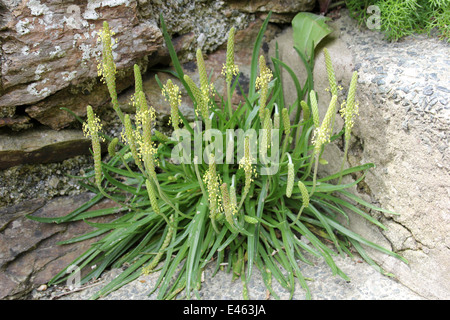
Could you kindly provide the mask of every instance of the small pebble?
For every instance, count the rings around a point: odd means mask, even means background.
[[[47,290],[48,286],[45,284],[43,284],[36,289],[36,290],[40,292],[45,291]]]

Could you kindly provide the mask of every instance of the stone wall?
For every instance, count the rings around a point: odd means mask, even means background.
[[[449,149],[450,107],[448,44],[435,38],[428,38],[424,35],[408,37],[397,43],[386,42],[380,33],[358,27],[356,22],[349,17],[347,11],[343,10],[340,18],[329,23],[334,32],[318,46],[314,72],[314,84],[319,96],[320,114],[322,120],[330,100],[330,93],[326,90],[328,83],[323,54],[324,46],[329,50],[336,73],[337,82],[345,89],[341,92],[340,101],[344,99],[354,70],[358,70],[359,75],[357,97],[359,104],[359,114],[354,127],[347,166],[355,166],[373,162],[376,167],[370,170],[364,180],[352,191],[365,199],[381,207],[398,213],[398,215],[384,214],[374,211],[370,213],[386,226],[386,231],[374,227],[356,214],[350,217],[350,228],[374,242],[399,253],[409,261],[407,265],[394,258],[375,252],[371,252],[377,262],[386,270],[393,273],[399,281],[422,296],[433,299],[448,299],[450,295],[450,201]],[[280,45],[280,59],[296,70],[299,78],[304,80],[305,74],[298,57],[293,48],[292,28],[288,28],[269,44],[272,55],[276,41]],[[323,174],[331,174],[339,171],[343,154],[342,140],[326,147],[323,157],[330,163],[321,168]],[[286,103],[294,103],[294,98],[287,93],[296,91],[288,75],[284,74]],[[342,129],[341,117],[336,117],[335,133]]]
[[[1,74],[0,83],[0,124],[22,128],[33,123],[32,119],[53,129],[58,130],[68,126],[74,120],[68,113],[60,110],[63,105],[83,117],[87,103],[96,107],[108,101],[108,93],[98,80],[96,67],[101,48],[97,40],[97,33],[106,19],[115,35],[116,43],[113,47],[114,57],[118,70],[118,92],[133,84],[131,68],[135,63],[141,64],[143,70],[168,58],[160,28],[159,15],[163,14],[170,34],[175,38],[182,60],[193,60],[194,51],[198,46],[205,52],[212,52],[225,42],[227,33],[231,25],[243,30],[258,15],[273,10],[276,21],[287,22],[298,11],[312,10],[315,1],[201,1],[197,0],[169,1],[122,0],[116,1],[50,1],[26,0],[22,1],[4,1],[0,7]]]

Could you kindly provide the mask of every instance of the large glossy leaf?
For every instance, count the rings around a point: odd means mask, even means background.
[[[294,45],[310,60],[311,56],[311,52],[313,47],[315,48],[320,41],[334,30],[325,23],[330,19],[326,17],[307,12],[301,12],[296,15],[292,21],[293,31]]]

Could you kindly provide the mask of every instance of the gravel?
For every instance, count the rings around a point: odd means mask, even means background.
[[[409,126],[402,126],[405,131],[411,126],[428,126],[427,131],[435,135],[437,131],[443,131],[443,141],[448,142],[450,122],[450,100],[449,75],[450,61],[448,57],[450,44],[437,38],[420,35],[414,35],[406,37],[397,42],[386,42],[380,33],[364,29],[356,28],[354,22],[343,12],[341,32],[350,35],[352,39],[351,50],[357,63],[355,69],[359,71],[359,86],[372,83],[377,85],[372,87],[374,101],[381,106],[388,99],[405,108],[406,114],[405,119]]]
[[[394,279],[383,275],[357,257],[352,258],[340,256],[336,256],[334,260],[337,266],[349,277],[351,281],[346,281],[339,276],[333,275],[331,270],[325,261],[311,258],[315,265],[309,265],[299,262],[300,267],[305,277],[310,279],[308,284],[313,300],[423,300],[421,296],[402,285]],[[198,294],[201,300],[242,300],[242,282],[238,280],[232,281],[232,274],[221,270],[213,277],[214,264],[209,264],[203,274],[204,280]],[[32,294],[33,299],[46,300],[50,299],[67,300],[84,300],[88,299],[110,281],[121,273],[121,269],[114,269],[104,274],[97,282],[87,284],[85,289],[80,288],[70,291],[68,287],[53,287],[41,292],[34,290]],[[156,272],[146,276],[142,275],[136,280],[102,298],[102,300],[156,300],[157,291],[149,296],[149,292],[153,289],[160,273]],[[252,276],[248,284],[249,298],[255,300],[276,299],[268,293],[259,270],[255,268]],[[290,293],[273,278],[272,284],[274,291],[278,294],[280,299],[285,300],[289,299]],[[305,290],[296,281],[293,300],[306,300]]]
[[[38,198],[45,199],[50,199],[56,196],[70,196],[86,192],[80,186],[77,179],[71,177],[68,175],[77,176],[84,175],[92,166],[92,161],[91,157],[85,156],[79,156],[71,158],[59,163],[39,164],[26,164],[13,167],[4,170],[0,170],[0,207],[16,204],[25,201]]]

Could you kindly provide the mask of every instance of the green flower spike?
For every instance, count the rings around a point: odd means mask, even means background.
[[[139,111],[140,106],[135,102],[137,101],[139,92],[143,91],[143,87],[142,78],[139,66],[136,63],[134,66],[135,90],[135,93],[133,97],[132,95],[133,104],[136,108],[136,112],[140,112]]]
[[[323,51],[324,52],[326,68],[329,82],[330,86],[330,90],[332,95],[337,95],[337,86],[335,77],[335,73],[333,68],[330,56],[328,51],[325,47]]]
[[[222,73],[225,77],[226,81],[227,99],[227,103],[229,115],[230,119],[232,117],[231,84],[233,77],[239,74],[239,68],[235,65],[234,58],[234,41],[235,29],[234,27],[230,29],[228,37],[227,48],[226,62],[223,67]]]
[[[166,84],[166,85],[163,86],[162,93],[165,98],[166,101],[168,101],[171,107],[171,119],[172,125],[174,129],[175,130],[179,129],[180,119],[178,109],[179,111],[179,107],[181,104],[181,95],[179,87],[176,85],[169,79]]]
[[[290,135],[291,129],[289,113],[287,108],[283,108],[282,111],[282,116],[283,126],[284,132],[287,137]]]
[[[231,84],[232,78],[232,77],[237,75],[239,73],[239,69],[237,65],[235,65],[234,58],[234,41],[235,31],[236,31],[234,27],[232,27],[229,32],[227,46],[226,62],[223,67],[222,72],[222,73],[226,78],[226,80],[227,84]]]
[[[313,121],[315,128],[319,128],[320,124],[319,115],[318,105],[316,97],[316,94],[314,90],[312,90],[311,89],[310,94],[311,109],[313,117]]]
[[[236,208],[232,204],[228,190],[227,184],[223,183],[220,188],[221,188],[221,192],[223,203],[223,208],[225,215],[225,217],[231,228],[233,232],[237,232],[238,231],[234,226],[233,215],[235,214]]]
[[[237,201],[235,185],[235,176],[233,175],[232,179],[232,183],[230,187],[230,205],[234,208],[232,211],[233,215],[237,214]]]
[[[304,208],[308,208],[310,199],[308,191],[306,187],[302,181],[298,181],[298,185],[302,198],[302,205],[297,215],[297,219],[290,224],[293,225],[297,222],[301,215],[304,209]]]
[[[105,20],[103,23],[103,28],[98,32],[99,36],[98,41],[102,42],[102,61],[97,65],[98,74],[101,78],[104,83],[106,83],[111,99],[112,106],[122,122],[124,121],[124,116],[119,106],[116,88],[116,72],[117,74],[116,66],[113,59],[112,48],[112,43],[111,36],[115,34],[110,30],[109,25]]]
[[[166,135],[155,129],[154,132],[155,137],[160,141],[162,142],[166,142],[169,141],[169,137],[166,136]]]
[[[338,184],[340,184],[342,177],[342,173],[344,166],[345,162],[347,159],[348,150],[351,136],[351,131],[353,127],[354,123],[354,119],[358,114],[358,106],[355,102],[355,98],[357,82],[358,74],[355,70],[352,76],[347,98],[347,101],[342,104],[346,107],[342,107],[340,111],[341,115],[344,119],[345,123],[344,126],[345,130],[344,137],[345,143],[343,160],[341,166],[341,174],[339,179]]]
[[[203,180],[207,186],[209,202],[210,206],[209,205],[210,211],[210,217],[214,226],[214,228],[218,233],[218,230],[215,224],[216,217],[221,213],[222,209],[221,203],[220,190],[219,186],[220,184],[219,180],[217,176],[216,169],[215,155],[210,153],[209,164],[209,169],[205,173]]]
[[[288,172],[286,190],[286,195],[289,199],[291,197],[293,189],[294,181],[294,165],[292,162],[291,156],[288,154],[287,154],[289,159],[288,166]]]
[[[263,134],[261,138],[261,143],[260,147],[261,149],[261,154],[266,154],[268,149],[271,147],[271,139],[272,121],[269,109],[265,109],[265,115],[263,125]]]
[[[200,49],[197,49],[196,54],[198,73],[199,71],[200,84],[200,88],[203,94],[208,96],[209,98],[209,91],[210,87],[208,82],[208,78],[206,70],[205,62],[204,61],[203,55]]]
[[[146,183],[147,192],[148,194],[151,206],[154,212],[159,215],[161,214],[160,208],[158,204],[155,192],[151,183],[150,180],[147,179],[145,183]]]
[[[138,92],[143,91],[143,86],[142,77],[139,66],[136,63],[134,66],[135,90],[135,92]]]
[[[345,104],[345,107],[340,110],[340,112],[343,117],[345,121],[345,142],[350,140],[351,131],[353,127],[354,123],[354,118],[358,113],[358,106],[355,102],[356,87],[357,83],[358,73],[355,71],[352,76],[352,77],[348,93],[347,100]]]
[[[118,143],[119,139],[117,137],[113,139],[112,139],[108,146],[108,154],[111,156],[109,157],[114,157],[116,153],[116,147]]]
[[[314,131],[314,136],[312,142],[314,146],[314,150],[313,155],[315,155],[315,166],[313,178],[313,187],[310,196],[314,193],[316,185],[317,172],[320,154],[322,146],[330,141],[331,129],[332,120],[335,113],[336,112],[337,96],[334,95],[331,100],[323,121],[321,126]]]
[[[320,127],[315,130],[313,141],[312,141],[315,147],[314,152],[316,154],[320,153],[320,150],[323,145],[329,142],[331,131],[331,124],[333,116],[336,112],[336,108],[337,96],[333,96],[331,100],[328,108],[322,123]]]

